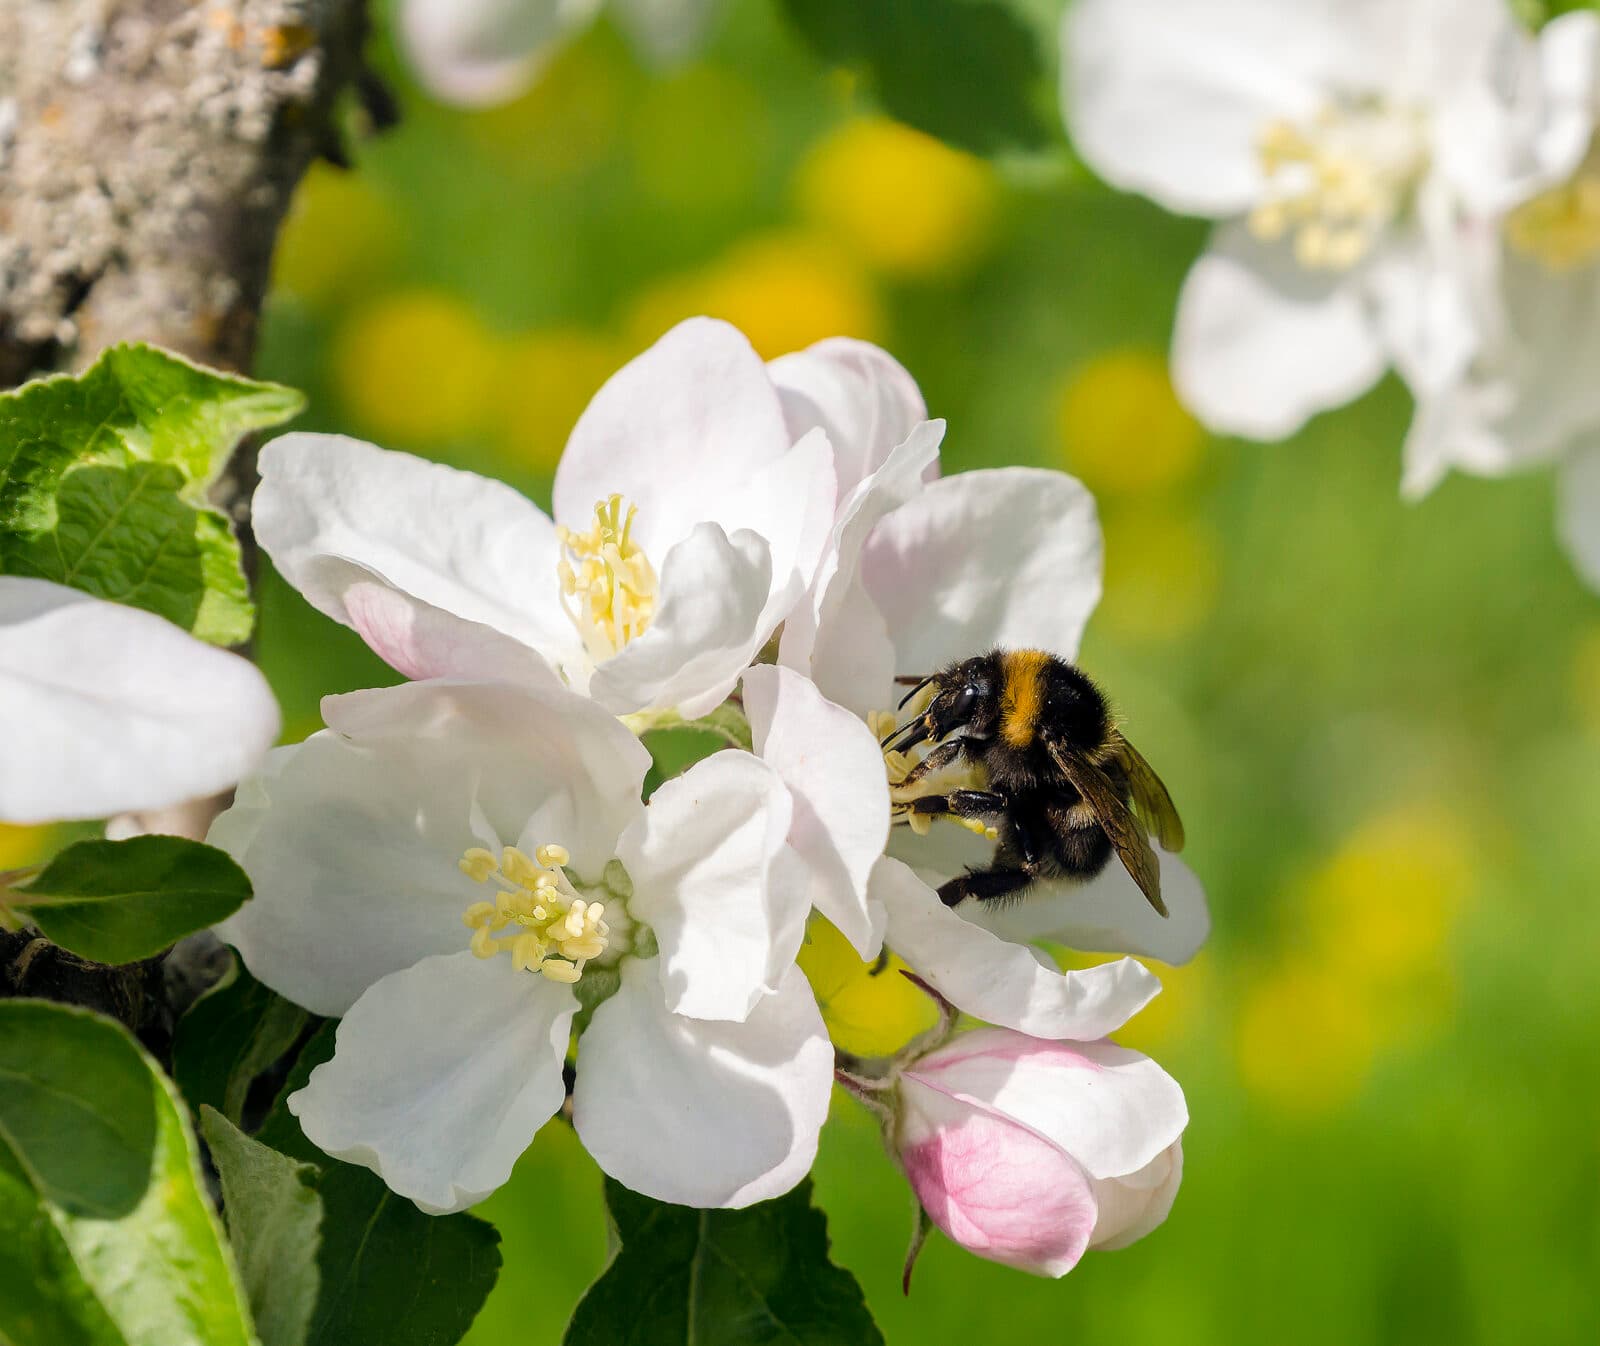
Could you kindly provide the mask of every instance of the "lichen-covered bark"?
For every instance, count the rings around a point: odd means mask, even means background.
[[[359,74],[366,0],[0,0],[0,387],[52,366],[85,364],[103,346],[119,340],[150,340],[210,364],[245,370],[250,362],[274,240],[292,191],[311,160],[334,144],[331,117],[335,95]]]

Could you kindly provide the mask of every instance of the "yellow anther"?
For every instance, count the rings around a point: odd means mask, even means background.
[[[615,494],[596,504],[593,524],[588,532],[581,534],[561,526],[556,533],[565,554],[556,567],[565,606],[591,657],[598,661],[608,658],[645,630],[653,618],[657,591],[657,576],[647,554],[632,541],[631,528],[637,510]],[[564,600],[577,600],[576,608]]]
[[[494,855],[489,851],[481,847],[474,847],[467,850],[458,863],[461,871],[477,882],[484,882],[494,873],[497,867]]]
[[[1509,216],[1505,235],[1513,248],[1554,272],[1567,272],[1600,259],[1600,145],[1596,146],[1571,180],[1526,202]]]
[[[1266,243],[1290,238],[1295,259],[1306,269],[1342,271],[1354,266],[1370,252],[1380,234],[1404,206],[1426,163],[1422,120],[1411,110],[1373,103],[1330,105],[1304,126],[1280,120],[1269,123],[1257,138],[1257,159],[1267,184],[1267,196],[1250,213],[1246,221],[1252,234]]]
[[[469,947],[479,958],[489,958],[501,951],[509,952],[518,970],[537,970],[557,981],[571,984],[580,978],[585,962],[606,953],[611,929],[603,919],[605,904],[583,900],[560,867],[571,860],[566,848],[550,842],[535,849],[538,863],[517,847],[505,846],[497,863],[492,853],[479,847],[466,852],[460,863],[461,870],[480,881],[499,885],[493,901],[481,900],[470,904],[462,914],[462,923],[473,931]],[[509,932],[497,940],[496,933],[509,927]],[[550,958],[552,950],[561,953],[561,958]]]

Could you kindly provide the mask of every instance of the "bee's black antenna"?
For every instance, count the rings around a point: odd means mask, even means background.
[[[898,703],[897,710],[901,710],[938,676],[935,674],[926,676],[916,683],[911,689]]]
[[[905,726],[898,726],[880,741],[880,748],[889,751],[902,750],[928,738],[929,734],[922,718],[918,717]],[[896,738],[901,741],[892,743]]]

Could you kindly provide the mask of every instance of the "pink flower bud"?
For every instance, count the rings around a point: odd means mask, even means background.
[[[1181,1134],[1188,1120],[1183,1096],[1176,1082],[1149,1058],[1106,1041],[1074,1043],[1040,1040],[1006,1029],[984,1029],[959,1036],[908,1066],[901,1078],[896,1139],[900,1160],[923,1209],[948,1237],[980,1256],[1036,1273],[1060,1277],[1072,1268],[1088,1247],[1124,1247],[1160,1224],[1171,1207],[1181,1176]]]

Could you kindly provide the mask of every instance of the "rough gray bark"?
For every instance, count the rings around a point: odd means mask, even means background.
[[[103,346],[123,339],[153,341],[210,364],[244,370],[250,362],[274,241],[294,187],[313,158],[336,144],[331,118],[334,99],[360,72],[366,0],[0,0],[0,386],[53,365],[83,365]]]

